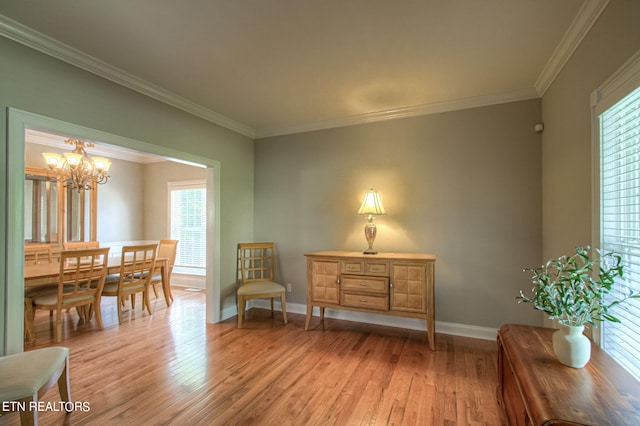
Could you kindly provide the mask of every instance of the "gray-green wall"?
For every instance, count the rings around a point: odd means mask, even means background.
[[[254,141],[248,138],[84,71],[0,36],[0,104],[3,114],[0,124],[0,221],[0,241],[6,241],[6,231],[23,212],[8,212],[6,208],[7,190],[7,129],[6,110],[10,107],[136,140],[153,145],[220,162],[220,211],[218,215],[220,239],[220,283],[223,295],[221,306],[214,309],[232,308],[235,304],[234,290],[235,278],[235,242],[253,239],[253,199]],[[0,250],[0,276],[2,280],[0,295],[0,343],[6,347],[7,311],[6,288],[20,283],[6,283],[7,254],[3,246]]]
[[[362,231],[364,219],[355,215],[364,191],[372,186],[380,191],[389,214],[376,219],[379,229],[375,247],[387,251],[433,252],[439,256],[436,266],[436,320],[497,328],[504,322],[540,323],[543,317],[528,306],[515,305],[513,298],[518,289],[529,289],[528,275],[520,269],[572,251],[576,245],[592,243],[592,171],[590,94],[640,49],[640,3],[636,0],[612,0],[540,101],[523,102],[388,122],[262,139],[256,145],[255,238],[276,241],[280,245],[282,279],[295,285],[290,301],[304,304],[304,262],[299,259],[305,251],[328,249],[363,250],[365,243]],[[543,121],[546,127],[541,137],[532,133],[533,123]]]
[[[592,244],[592,179],[592,143],[590,95],[640,49],[640,0],[612,0],[556,79],[542,98],[542,114],[545,125],[542,142],[543,212],[543,255],[545,259],[571,253],[577,245]]]
[[[513,299],[519,289],[529,287],[528,277],[521,269],[591,241],[591,131],[590,94],[640,48],[640,3],[636,0],[612,0],[542,99],[406,119],[262,139],[255,143],[249,139],[0,37],[0,107],[13,107],[221,162],[220,220],[223,309],[233,305],[235,242],[246,240],[275,240],[280,251],[278,270],[282,279],[295,285],[289,301],[304,304],[304,251],[327,249],[363,250],[365,243],[362,231],[364,219],[355,214],[364,191],[373,186],[380,191],[389,215],[377,218],[379,232],[375,247],[385,251],[430,252],[438,255],[436,270],[436,318],[440,321],[498,328],[502,322],[540,323],[540,317],[530,307],[517,305]],[[6,176],[7,120],[0,120],[0,176]],[[6,328],[4,291],[0,293],[0,331]],[[15,214],[0,206],[0,222],[10,225]],[[532,132],[533,123],[542,120],[546,124],[542,137]],[[7,190],[5,179],[0,182],[0,204],[5,202]],[[5,277],[6,253],[0,253],[0,277]],[[4,226],[0,228],[0,241],[6,237]]]
[[[539,266],[541,250],[541,137],[533,131],[533,125],[541,120],[539,99],[412,118],[262,139],[256,142],[255,191],[255,235],[258,240],[274,240],[279,248],[281,280],[292,283],[294,291],[287,298],[292,303],[305,304],[305,252],[317,250],[363,250],[366,246],[363,230],[365,219],[356,214],[365,191],[372,187],[379,191],[388,214],[377,218],[378,235],[374,246],[378,251],[436,253],[436,321],[496,328],[506,321],[539,324],[542,318],[531,307],[518,305],[514,299],[519,290],[530,288],[528,275],[521,271],[526,266]]]

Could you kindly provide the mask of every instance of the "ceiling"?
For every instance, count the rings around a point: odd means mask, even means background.
[[[541,97],[610,0],[163,0],[0,0],[0,34],[250,137],[257,138]]]

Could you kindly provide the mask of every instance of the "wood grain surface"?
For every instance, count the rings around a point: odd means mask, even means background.
[[[237,329],[235,316],[219,324],[205,324],[204,293],[187,291],[174,287],[175,302],[168,308],[162,298],[152,299],[153,315],[125,307],[123,324],[119,326],[114,298],[107,298],[103,304],[104,330],[100,331],[93,322],[81,323],[73,310],[64,316],[64,345],[70,348],[71,397],[73,401],[90,403],[90,411],[76,411],[65,417],[63,412],[42,412],[41,425],[71,424],[280,425],[501,425],[505,420],[496,399],[497,373],[497,352],[495,342],[437,334],[435,351],[430,350],[423,332],[328,319],[304,332],[304,315],[291,314],[289,323],[284,325],[278,313],[272,319],[268,310],[253,309],[247,312],[250,318],[243,329]],[[47,312],[37,314],[35,325],[36,343],[25,343],[27,350],[52,345],[54,328]],[[12,413],[0,418],[1,425],[19,425],[19,414]],[[59,397],[55,388],[45,395],[44,401],[57,401]]]

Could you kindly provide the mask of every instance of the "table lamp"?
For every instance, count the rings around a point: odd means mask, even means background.
[[[373,188],[366,193],[362,204],[357,214],[367,215],[367,222],[364,229],[366,239],[368,243],[368,249],[363,252],[363,254],[377,254],[377,251],[373,250],[373,244],[377,233],[376,226],[374,222],[374,215],[385,215],[386,213],[377,192]]]

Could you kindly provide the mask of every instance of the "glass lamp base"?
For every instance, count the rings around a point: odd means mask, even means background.
[[[363,254],[368,254],[370,255],[377,254],[377,251],[373,250],[373,244],[375,240],[377,231],[376,226],[373,222],[373,217],[370,215],[368,219],[368,223],[365,226],[364,231],[365,235],[368,245],[368,249],[363,252]]]

